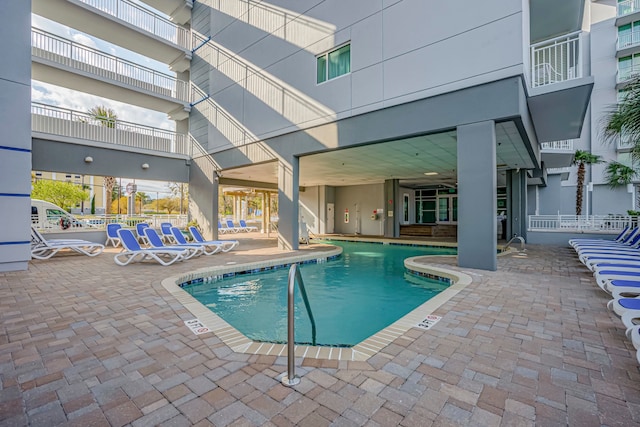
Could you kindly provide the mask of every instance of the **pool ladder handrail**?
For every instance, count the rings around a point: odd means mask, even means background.
[[[525,246],[525,239],[521,236],[516,235],[518,234],[514,234],[514,236],[509,240],[505,246],[504,245],[503,251],[506,251],[514,240],[518,240],[520,243],[520,251],[518,252],[524,252],[526,251]]]
[[[294,291],[296,282],[299,288],[308,314],[310,319],[312,330],[312,345],[316,346],[316,324],[311,309],[302,277],[299,268],[298,264],[292,264],[289,271],[288,280],[288,340],[287,344],[288,350],[288,371],[287,375],[283,377],[281,381],[283,385],[290,387],[294,386],[300,383],[300,378],[295,375],[295,318]]]

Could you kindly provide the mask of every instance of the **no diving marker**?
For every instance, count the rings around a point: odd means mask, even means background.
[[[210,332],[210,329],[205,326],[197,319],[191,319],[193,320],[184,321],[185,325],[195,334],[197,335],[206,333]]]
[[[442,317],[440,316],[432,315],[428,315],[422,320],[415,326],[423,329],[429,329],[433,327]]]

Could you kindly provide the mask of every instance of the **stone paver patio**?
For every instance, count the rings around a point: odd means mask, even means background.
[[[234,353],[213,334],[195,335],[182,323],[193,316],[160,285],[162,279],[216,263],[237,262],[286,256],[277,251],[274,238],[243,238],[239,250],[165,267],[148,263],[120,267],[113,264],[113,249],[95,258],[76,255],[58,256],[46,261],[32,261],[28,272],[0,273],[0,426],[154,426],[247,426],[256,425],[339,426],[518,425],[561,426],[640,425],[640,373],[632,344],[626,340],[621,322],[605,308],[608,297],[597,286],[570,248],[528,245],[527,253],[500,257],[498,272],[462,269],[473,277],[473,282],[434,313],[444,317],[432,330],[412,329],[364,363],[307,359],[301,361],[302,383],[294,388],[283,387],[275,377],[286,370],[286,358]],[[452,258],[437,258],[435,264],[456,269]]]

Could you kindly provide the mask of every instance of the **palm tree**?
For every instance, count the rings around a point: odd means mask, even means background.
[[[91,107],[87,112],[92,118],[94,120],[104,126],[110,128],[116,128],[117,116],[114,110],[102,105]],[[111,213],[112,196],[113,190],[116,184],[116,178],[111,176],[106,176],[104,179],[104,184],[106,192],[106,199],[105,203],[106,207],[106,215]]]
[[[90,108],[87,112],[92,118],[103,126],[111,128],[115,128],[117,123],[117,116],[114,110],[102,105],[101,105]]]
[[[576,197],[576,215],[582,215],[582,209],[585,175],[585,166],[588,164],[592,164],[601,163],[602,161],[601,157],[584,150],[577,150],[574,155],[574,158],[572,164],[578,166]]]
[[[640,172],[630,166],[625,165],[621,163],[613,161],[608,163],[605,172],[605,178],[608,184],[612,188],[619,187],[619,186],[631,184],[636,177],[640,176]],[[637,209],[640,204],[639,195],[637,186],[634,185],[634,203],[633,210]]]

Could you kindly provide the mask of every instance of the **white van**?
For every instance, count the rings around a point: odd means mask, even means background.
[[[78,219],[60,207],[52,203],[46,201],[35,199],[31,199],[31,222],[33,227],[41,230],[54,231],[72,229],[84,227],[94,228],[92,226]]]

